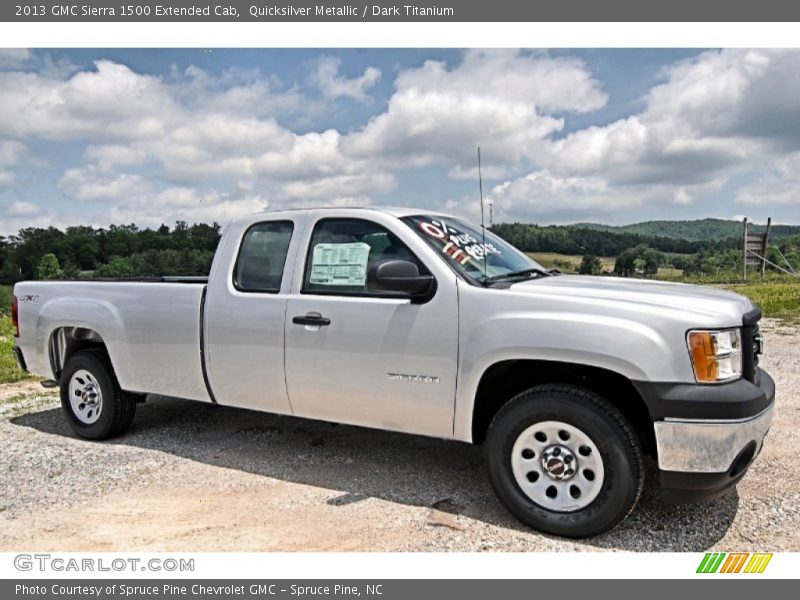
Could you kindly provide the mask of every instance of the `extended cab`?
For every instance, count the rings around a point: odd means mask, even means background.
[[[688,285],[603,277],[568,276],[550,272],[490,232],[452,216],[413,209],[334,208],[272,212],[239,218],[225,228],[208,279],[168,278],[139,281],[23,282],[15,285],[12,315],[17,332],[15,352],[23,368],[59,383],[64,412],[77,435],[97,440],[120,434],[131,424],[137,402],[148,393],[487,445],[490,476],[500,500],[523,522],[548,533],[577,537],[597,534],[616,525],[633,509],[644,483],[643,455],[656,457],[661,485],[668,501],[694,501],[716,497],[737,483],[758,454],[773,417],[774,383],[757,364],[762,348],[758,309],[747,299],[733,293]]]

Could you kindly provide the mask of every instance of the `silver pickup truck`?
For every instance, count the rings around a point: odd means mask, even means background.
[[[757,365],[762,348],[758,309],[743,296],[704,287],[605,277],[569,276],[551,272],[488,231],[450,215],[410,209],[332,208],[271,212],[238,218],[225,229],[208,279],[160,279],[137,281],[22,282],[15,285],[12,315],[17,328],[16,353],[22,368],[59,383],[65,417],[78,435],[97,440],[120,434],[132,424],[136,404],[148,393],[486,445],[490,475],[499,499],[524,523],[547,533],[576,537],[591,536],[612,528],[631,512],[643,488],[645,454],[656,458],[665,500],[683,502],[715,498],[736,484],[759,452],[773,416],[774,383]]]

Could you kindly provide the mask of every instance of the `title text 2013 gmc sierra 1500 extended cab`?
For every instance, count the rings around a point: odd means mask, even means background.
[[[22,367],[59,383],[64,412],[77,435],[97,440],[120,434],[131,424],[137,402],[149,393],[283,414],[486,444],[490,477],[500,499],[522,522],[547,533],[577,537],[595,535],[616,525],[633,509],[644,483],[643,455],[655,456],[665,499],[684,502],[714,498],[736,484],[759,452],[773,416],[774,383],[757,364],[762,348],[758,310],[747,298],[728,292],[682,284],[601,277],[557,275],[491,233],[448,215],[404,208],[330,208],[271,212],[239,218],[225,228],[208,279],[163,279],[156,281],[21,282],[15,286],[12,315],[17,332],[15,352]]]

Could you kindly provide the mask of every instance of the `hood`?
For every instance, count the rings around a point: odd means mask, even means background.
[[[667,309],[677,311],[696,321],[698,326],[737,326],[742,324],[742,315],[755,307],[750,300],[738,294],[714,288],[687,284],[625,278],[573,275],[560,275],[515,283],[507,289],[515,292],[534,295],[561,296],[567,302],[572,299],[583,303],[593,300],[597,301],[598,308],[609,303],[626,305],[627,309],[639,312],[652,313],[654,309]]]

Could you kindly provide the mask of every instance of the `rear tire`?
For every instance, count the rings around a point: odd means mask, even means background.
[[[60,377],[60,391],[62,407],[73,430],[79,436],[87,439],[98,440],[110,438],[122,433],[130,427],[135,414],[136,396],[120,389],[109,358],[105,351],[98,349],[90,349],[77,352],[68,359]]]
[[[518,395],[501,408],[493,420],[487,436],[489,470],[496,493],[509,510],[524,523],[540,531],[558,536],[579,538],[597,535],[614,527],[632,511],[641,493],[644,481],[642,453],[637,437],[624,415],[601,396],[591,391],[571,386],[547,384],[534,387]]]

